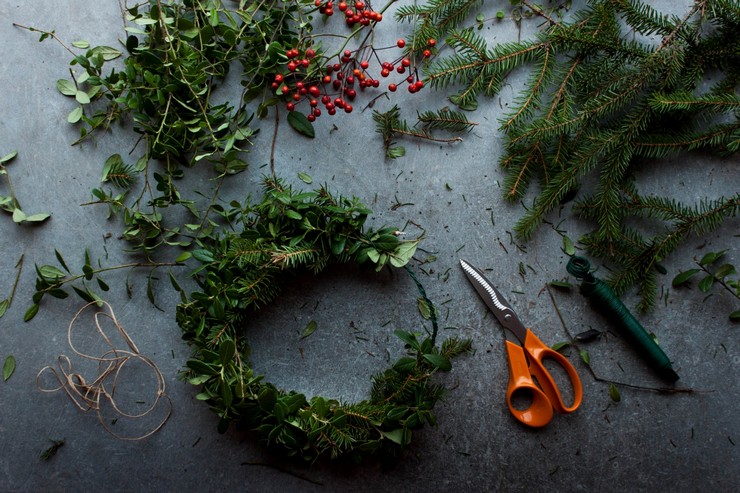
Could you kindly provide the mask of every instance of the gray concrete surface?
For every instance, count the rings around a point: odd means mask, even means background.
[[[666,265],[670,273],[662,279],[667,301],[639,320],[658,337],[681,377],[677,385],[697,390],[688,394],[666,394],[621,387],[621,403],[610,400],[609,385],[594,379],[572,351],[569,355],[584,382],[584,402],[575,414],[557,417],[539,432],[523,428],[509,414],[504,401],[507,372],[501,327],[487,315],[457,265],[460,255],[486,269],[518,311],[547,344],[568,338],[544,287],[549,280],[566,277],[560,234],[548,225],[520,249],[509,236],[522,209],[502,201],[497,159],[501,151],[497,122],[502,107],[515,94],[518,79],[471,117],[481,124],[461,143],[451,146],[406,142],[407,157],[386,162],[369,113],[320,120],[314,142],[296,136],[286,124],[280,125],[276,149],[276,172],[298,187],[303,185],[296,175],[304,171],[341,194],[358,196],[374,209],[373,225],[417,223],[427,232],[422,247],[437,256],[422,279],[430,297],[439,305],[447,332],[473,338],[476,352],[455,361],[453,371],[440,379],[454,389],[437,409],[439,425],[416,434],[413,446],[396,462],[385,464],[299,466],[270,455],[246,433],[216,434],[216,418],[195,397],[195,389],[176,379],[189,353],[173,317],[177,299],[165,282],[156,289],[161,312],[147,301],[144,275],[132,274],[133,297],[128,299],[123,288],[126,274],[110,274],[109,302],[143,354],[151,358],[163,372],[174,412],[162,430],[141,442],[122,442],[107,434],[92,413],[82,414],[62,393],[46,394],[37,390],[36,373],[68,350],[66,326],[81,305],[76,301],[45,300],[38,316],[28,325],[21,320],[34,288],[34,263],[53,263],[55,249],[79,266],[85,249],[110,264],[127,262],[117,223],[106,221],[102,209],[83,205],[99,182],[101,162],[113,152],[127,152],[137,138],[128,128],[120,128],[79,148],[70,146],[78,131],[64,121],[73,104],[56,92],[55,81],[68,75],[69,54],[54,42],[37,43],[38,35],[12,27],[13,22],[56,31],[61,38],[116,46],[123,33],[118,2],[0,0],[0,155],[17,149],[19,156],[9,167],[18,198],[29,212],[50,211],[53,219],[37,228],[17,227],[5,213],[0,218],[0,298],[8,296],[19,256],[24,255],[24,266],[14,304],[0,322],[0,358],[14,354],[18,370],[0,387],[0,491],[351,491],[355,492],[614,491],[733,491],[740,483],[740,423],[738,416],[740,353],[737,329],[726,318],[738,301],[718,293],[708,298],[697,290],[670,290],[670,279],[702,251],[728,249],[728,258],[738,264],[737,222],[704,238],[690,238]],[[253,364],[279,386],[352,401],[368,395],[371,374],[386,367],[386,354],[397,355],[401,349],[391,330],[419,328],[414,289],[404,275],[367,277],[340,270],[286,292],[277,305],[264,312],[253,331]],[[716,197],[738,191],[737,161],[690,155],[663,162],[678,172],[642,176],[644,189],[681,198]],[[597,376],[646,387],[663,385],[616,334],[587,346]],[[258,124],[264,128],[250,154],[251,169],[229,182],[227,195],[234,198],[257,192],[269,158],[271,119]],[[570,333],[607,326],[577,292],[554,294]],[[519,34],[511,21],[485,30],[490,38],[502,42],[535,31],[538,21],[527,21]],[[565,208],[554,220],[573,239],[586,230]],[[50,461],[38,458],[52,440],[66,441]],[[443,95],[425,90],[414,99],[421,108]],[[320,328],[308,339],[299,340],[300,330],[313,318]],[[413,106],[404,99],[407,117],[413,117]],[[386,42],[403,33],[382,33]],[[531,266],[522,277],[519,263]]]

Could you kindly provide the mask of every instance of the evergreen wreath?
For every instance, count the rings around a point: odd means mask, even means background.
[[[245,207],[227,219],[242,221],[242,230],[230,233],[192,254],[202,265],[195,271],[200,290],[183,299],[177,310],[177,320],[185,338],[195,349],[182,376],[190,383],[203,388],[196,398],[205,401],[220,418],[218,429],[224,433],[232,422],[250,428],[269,446],[287,455],[312,461],[321,456],[358,458],[373,453],[394,454],[411,442],[412,432],[436,421],[432,408],[446,391],[445,387],[430,381],[435,372],[451,370],[450,358],[471,350],[471,341],[451,338],[436,346],[437,324],[434,307],[408,265],[420,240],[402,240],[393,228],[364,231],[363,226],[370,211],[356,199],[334,197],[324,188],[308,192],[296,192],[279,179],[265,178],[264,196],[258,204]],[[428,309],[433,330],[419,333],[395,332],[410,352],[390,368],[374,376],[370,399],[356,403],[345,403],[319,396],[308,399],[303,394],[279,389],[254,372],[247,360],[249,349],[245,334],[250,318],[259,308],[277,299],[281,282],[302,271],[317,274],[331,263],[373,264],[378,271],[386,265],[397,268],[405,267],[418,287],[421,299]]]

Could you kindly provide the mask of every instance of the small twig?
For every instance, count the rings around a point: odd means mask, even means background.
[[[270,158],[270,165],[271,175],[274,179],[276,178],[275,169],[275,150],[278,132],[279,122],[279,110],[277,104],[275,107],[275,123],[273,132],[273,136],[271,145]]]
[[[70,53],[74,56],[77,55],[52,31],[47,31],[36,28],[23,25],[15,23],[13,23],[13,26],[19,28],[27,30],[31,32],[38,32],[42,34],[52,38],[56,41]]]
[[[555,20],[537,6],[531,4],[526,0],[522,0],[522,3],[536,14],[539,15],[547,20],[551,23],[555,25],[560,25],[560,23]]]

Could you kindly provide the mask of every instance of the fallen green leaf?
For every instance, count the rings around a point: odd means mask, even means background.
[[[672,282],[672,286],[675,287],[681,286],[689,281],[689,279],[699,272],[700,272],[700,269],[689,269],[689,270],[682,272],[673,278]]]
[[[562,248],[564,252],[566,255],[571,256],[575,255],[576,251],[573,241],[567,236],[563,236],[563,244]]]
[[[300,339],[303,339],[308,337],[316,331],[317,327],[317,323],[315,320],[311,320],[305,327],[301,336]]]
[[[3,380],[6,381],[11,377],[14,372],[16,368],[16,358],[12,355],[6,356],[3,366]]]
[[[301,179],[304,183],[309,184],[311,184],[313,181],[312,177],[306,173],[302,172],[299,172],[298,175],[299,179]]]
[[[0,164],[3,164],[10,161],[16,157],[17,155],[17,151],[14,151],[0,158]]]
[[[581,350],[579,353],[580,356],[583,362],[588,365],[590,364],[590,357],[589,353],[585,350]]]
[[[610,398],[615,402],[620,402],[621,400],[621,395],[619,390],[617,386],[613,384],[610,384],[609,391]]]
[[[287,120],[290,126],[299,133],[309,138],[315,138],[315,132],[314,128],[312,124],[307,118],[304,114],[296,111],[288,112]]]

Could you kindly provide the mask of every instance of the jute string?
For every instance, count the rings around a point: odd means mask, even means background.
[[[96,310],[93,316],[94,324],[98,334],[110,349],[98,357],[87,354],[77,349],[73,341],[73,331],[84,313],[97,305],[94,301],[82,307],[75,315],[67,327],[67,343],[76,357],[97,362],[98,370],[94,380],[89,383],[83,374],[73,371],[72,359],[65,355],[60,355],[57,360],[57,366],[46,366],[39,371],[36,378],[37,387],[43,392],[57,392],[63,389],[76,406],[84,412],[94,411],[105,430],[118,439],[133,441],[147,438],[162,428],[172,413],[172,402],[165,392],[165,381],[161,372],[152,360],[142,355],[132,339],[117,320],[109,303],[102,302],[103,310]],[[150,369],[156,382],[156,395],[151,405],[142,412],[132,413],[123,411],[115,399],[116,388],[124,377],[122,372],[126,365],[133,362],[141,362]],[[154,413],[161,404],[166,406],[164,417],[151,429],[143,434],[134,436],[123,436],[114,432],[103,415],[103,408],[107,403],[121,418],[140,419]],[[127,345],[129,349],[117,349],[101,325],[105,318],[111,321]],[[51,373],[60,384],[51,388],[43,386],[40,378],[46,373]]]

